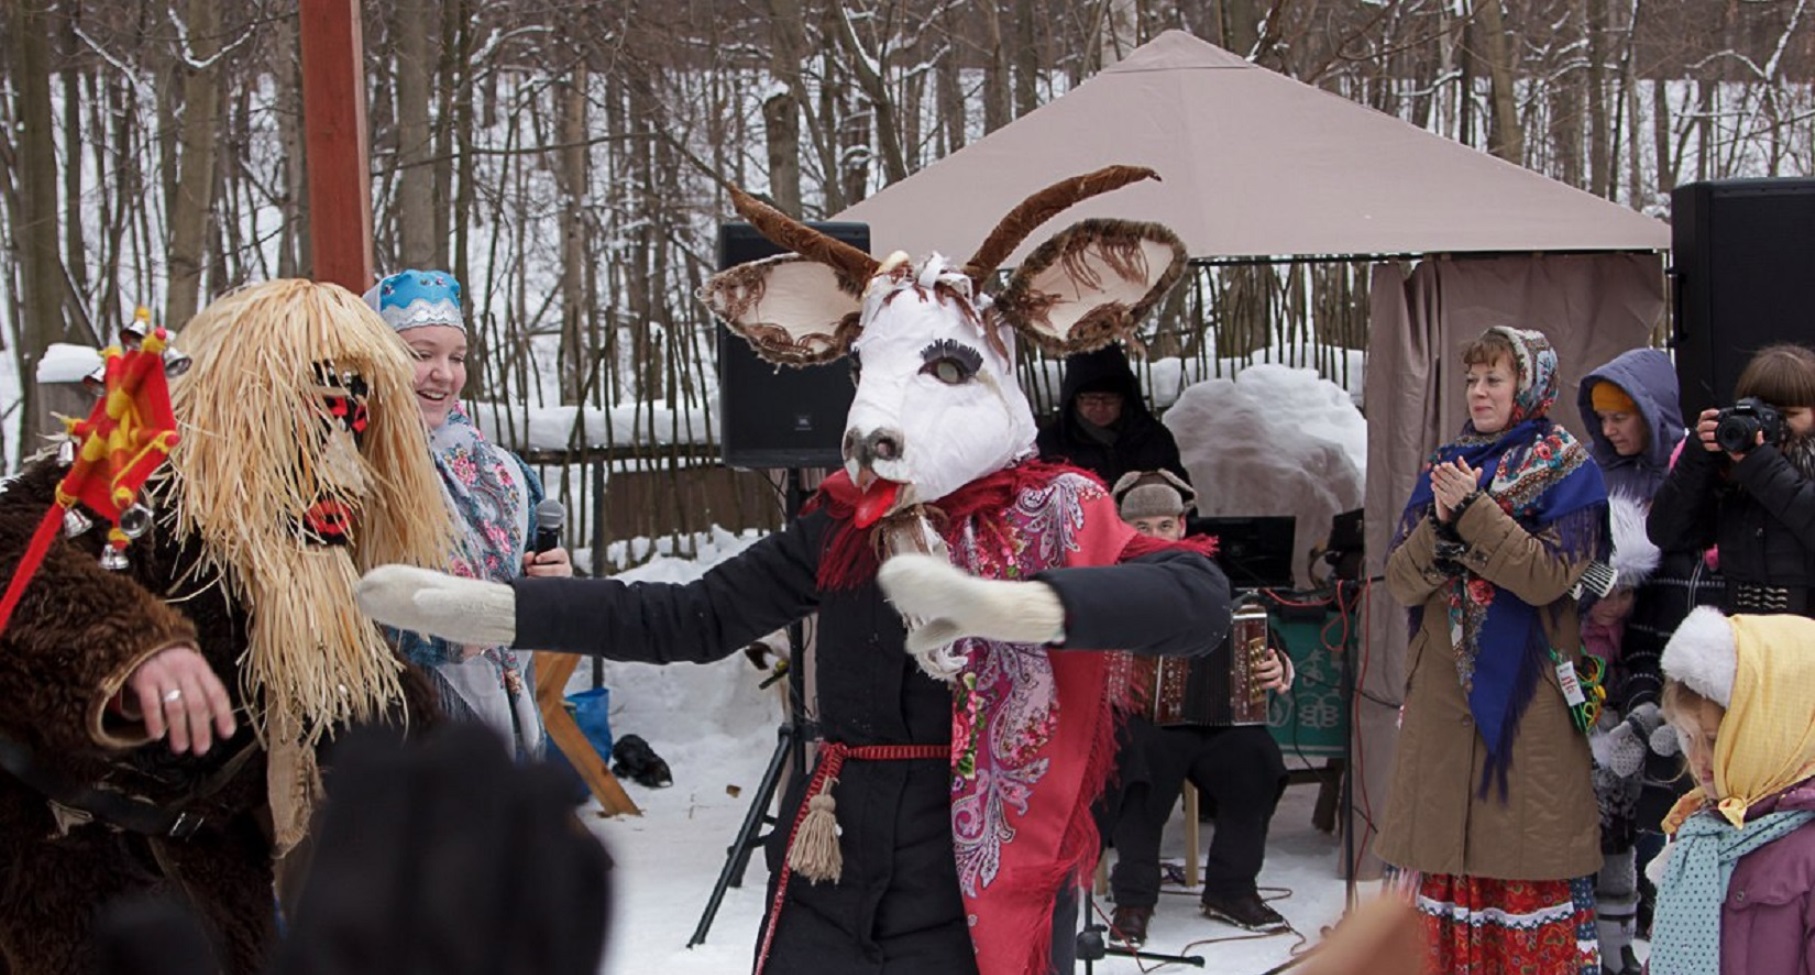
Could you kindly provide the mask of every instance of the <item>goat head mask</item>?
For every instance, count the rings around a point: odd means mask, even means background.
[[[1056,356],[1090,351],[1126,336],[1182,274],[1187,252],[1176,234],[1158,225],[1110,219],[1085,219],[1036,247],[995,297],[982,292],[998,266],[1032,230],[1077,201],[1158,175],[1148,168],[1112,166],[1049,186],[1009,211],[968,262],[956,266],[936,252],[915,263],[899,251],[882,262],[732,189],[737,210],[772,242],[794,252],[729,268],[706,281],[701,299],[768,362],[799,366],[853,356],[859,378],[841,444],[845,470],[865,497],[857,512],[861,526],[914,504],[935,502],[963,485],[1033,455],[1036,433],[1032,412],[1016,378],[1014,333]]]

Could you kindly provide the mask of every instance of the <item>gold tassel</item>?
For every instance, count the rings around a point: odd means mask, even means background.
[[[809,799],[809,808],[789,849],[788,864],[791,870],[815,884],[822,881],[837,882],[842,875],[842,854],[839,841],[840,829],[836,819],[836,802],[830,792],[837,780],[829,778],[820,791]]]

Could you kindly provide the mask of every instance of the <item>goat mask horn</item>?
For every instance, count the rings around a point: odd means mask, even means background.
[[[1158,173],[1150,168],[1125,165],[1111,165],[1089,173],[1061,180],[1033,194],[1004,216],[963,269],[979,292],[997,268],[1030,233],[1058,213],[1084,200],[1145,179],[1160,180]]]
[[[769,240],[780,247],[832,268],[837,272],[841,283],[850,293],[860,295],[869,279],[879,267],[879,262],[863,251],[812,228],[763,203],[736,187],[728,188],[735,210]]]

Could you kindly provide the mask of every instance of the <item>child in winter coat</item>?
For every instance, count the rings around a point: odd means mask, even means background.
[[[1663,824],[1673,840],[1649,868],[1659,886],[1648,971],[1654,975],[1742,975],[1746,973],[1809,973],[1815,969],[1815,771],[1815,716],[1808,704],[1815,692],[1815,622],[1798,616],[1726,616],[1706,606],[1693,611],[1667,645],[1661,662],[1667,678],[1662,710],[1682,744],[1696,787],[1681,799]]]

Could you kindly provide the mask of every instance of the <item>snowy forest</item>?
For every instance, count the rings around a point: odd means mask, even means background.
[[[377,267],[448,267],[465,283],[476,345],[469,396],[534,408],[649,404],[617,449],[684,465],[677,443],[711,443],[710,432],[657,429],[692,420],[713,383],[713,325],[692,295],[715,266],[714,229],[730,213],[722,183],[742,184],[806,219],[825,218],[1052,100],[1161,31],[1180,28],[1277,71],[1643,212],[1667,219],[1670,190],[1680,182],[1736,176],[1807,175],[1815,158],[1815,46],[1804,0],[717,0],[387,0],[363,5]],[[52,343],[103,344],[140,303],[177,328],[212,297],[248,281],[310,274],[295,0],[5,0],[0,93],[0,321],[20,394],[3,403],[8,437],[41,428],[33,368]],[[1365,347],[1365,264],[1267,261],[1253,265],[1200,267],[1142,336],[1150,354],[1214,362],[1286,350],[1329,375],[1351,360],[1327,351]]]

